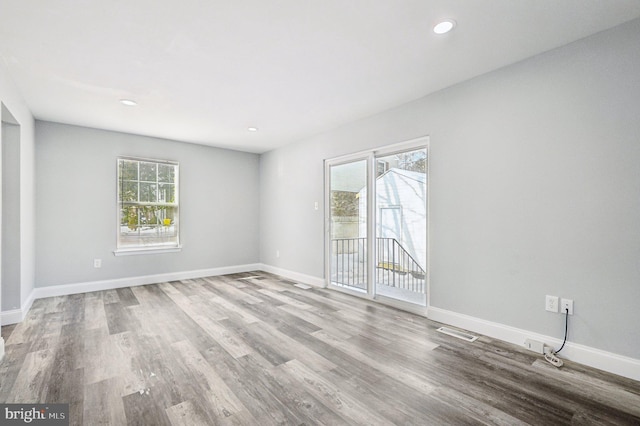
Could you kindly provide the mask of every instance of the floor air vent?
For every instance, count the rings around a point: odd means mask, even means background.
[[[437,331],[469,342],[473,342],[478,339],[478,337],[464,332],[445,327],[441,327],[437,329]]]
[[[293,285],[295,286],[302,289],[307,290],[313,287],[310,286],[305,284],[297,283]]]

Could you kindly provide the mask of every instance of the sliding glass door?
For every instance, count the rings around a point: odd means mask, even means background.
[[[376,207],[375,294],[409,303],[422,305],[426,304],[427,214],[426,208],[427,182],[427,152],[425,148],[385,155],[376,156],[375,203]]]
[[[426,306],[427,285],[427,189],[428,163],[426,138],[409,144],[366,153],[356,157],[328,160],[326,164],[327,194],[327,273],[329,286],[345,291],[354,292],[366,297],[412,305]]]
[[[368,274],[367,267],[367,198],[362,196],[362,191],[366,189],[367,177],[367,163],[365,159],[329,166],[329,238],[329,260],[330,282],[334,285],[358,291],[367,291]]]

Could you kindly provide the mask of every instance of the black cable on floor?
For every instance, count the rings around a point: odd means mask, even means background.
[[[555,352],[556,354],[560,352],[564,347],[567,340],[568,324],[569,309],[567,307],[565,310],[566,314],[565,319],[565,330],[564,339],[562,344],[560,348],[556,351]]]

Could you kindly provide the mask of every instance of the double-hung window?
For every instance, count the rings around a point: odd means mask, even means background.
[[[159,160],[152,160],[121,157],[117,159],[118,177],[118,209],[119,213],[116,254],[138,253],[155,250],[173,251],[179,249],[179,165],[175,162]]]

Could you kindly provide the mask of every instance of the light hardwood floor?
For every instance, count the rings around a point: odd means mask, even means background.
[[[70,403],[71,424],[154,425],[300,425],[327,424],[390,425],[533,424],[537,425],[588,424],[640,425],[640,383],[569,362],[559,370],[519,347],[485,337],[470,343],[435,332],[440,325],[427,319],[333,291],[318,289],[303,290],[276,275],[254,272],[36,300],[24,322],[1,329],[6,341],[6,357],[0,365],[0,402],[37,403]]]

